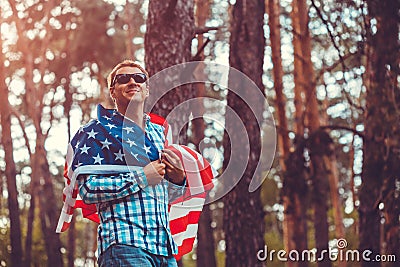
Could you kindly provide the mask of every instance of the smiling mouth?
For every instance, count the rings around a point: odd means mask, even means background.
[[[138,89],[130,89],[125,92],[127,93],[131,93],[133,92],[136,93],[141,91]]]

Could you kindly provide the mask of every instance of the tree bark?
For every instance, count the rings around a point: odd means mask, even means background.
[[[279,17],[280,6],[278,0],[269,0],[267,9],[269,17],[270,38],[272,54],[273,69],[274,87],[276,95],[276,103],[278,115],[278,136],[279,162],[284,187],[282,191],[282,198],[284,207],[283,230],[284,247],[286,251],[296,250],[301,251],[307,249],[307,236],[305,211],[306,201],[300,200],[308,194],[305,194],[306,188],[303,175],[301,175],[304,171],[304,159],[301,154],[295,156],[294,152],[290,152],[290,142],[288,134],[288,125],[286,115],[286,100],[283,91],[283,72],[281,54],[281,41]],[[307,266],[307,262],[300,262],[288,261],[286,266]],[[295,171],[288,172],[286,163],[290,157],[291,162],[288,162],[291,168],[295,167]],[[303,104],[300,100],[295,108],[303,108]],[[294,72],[299,71],[296,64]],[[292,164],[297,161],[301,164]],[[296,83],[296,91],[299,88]],[[296,114],[302,113],[296,111]]]
[[[333,143],[328,151],[332,151],[329,156],[324,158],[324,163],[327,169],[329,183],[331,204],[332,204],[333,214],[335,229],[335,235],[336,239],[341,239],[345,238],[345,231],[343,221],[343,207],[339,192],[339,175],[338,171],[337,160]],[[327,112],[328,102],[328,98],[326,97],[323,103],[323,111],[322,120],[324,125],[328,125],[329,121]],[[339,267],[343,267],[347,266],[346,261],[338,261],[337,266]],[[352,157],[351,152],[349,152],[350,156],[350,160],[354,159],[354,153]],[[349,164],[352,171],[353,164]]]
[[[169,67],[182,63],[188,62],[191,57],[191,43],[194,36],[195,29],[194,20],[194,0],[183,1],[171,0],[166,1],[160,0],[151,0],[149,4],[148,18],[146,23],[145,46],[145,61],[146,69],[151,76]],[[189,99],[195,97],[195,93],[189,84],[172,89],[157,102],[151,111],[156,113],[166,118],[175,107]],[[179,118],[170,118],[168,122],[172,127],[172,133],[174,137],[180,137],[179,143],[185,144],[188,140],[187,134],[187,124],[189,121],[190,107],[186,106],[182,111]],[[150,88],[150,97],[156,92],[160,88]],[[181,129],[173,125],[182,125],[183,122],[186,126]],[[173,79],[179,79],[178,74],[174,74],[178,77],[170,77]]]
[[[308,8],[306,0],[295,0],[294,3],[297,7],[300,31],[299,33],[302,53],[302,62],[304,82],[306,107],[305,113],[309,134],[309,149],[311,165],[311,175],[313,191],[312,196],[314,215],[315,239],[318,259],[322,251],[328,251],[329,233],[328,217],[327,216],[328,209],[327,196],[329,192],[329,186],[327,178],[327,166],[325,166],[324,158],[329,156],[331,153],[330,149],[331,141],[328,134],[319,130],[320,124],[319,108],[317,101],[315,76],[313,66],[311,59],[311,49],[312,51],[311,40],[308,25],[309,18],[308,13]],[[317,262],[319,267],[331,267],[331,261],[325,256],[322,260]]]
[[[310,190],[307,182],[309,175],[305,167],[306,164],[304,156],[304,151],[306,146],[304,132],[306,123],[305,112],[306,105],[305,100],[305,90],[304,58],[302,44],[302,36],[303,30],[308,29],[306,24],[300,19],[299,5],[297,1],[292,1],[292,13],[291,11],[294,55],[294,67],[293,71],[295,87],[294,90],[294,106],[295,104],[294,125],[295,139],[293,143],[294,147],[286,160],[288,164],[285,183],[284,185],[283,194],[293,199],[286,205],[285,214],[293,217],[288,227],[293,229],[292,234],[289,238],[292,239],[298,251],[302,251],[308,249],[307,220],[307,211],[309,207],[309,198]],[[308,266],[308,261],[300,261],[297,266]],[[292,263],[288,262],[289,266]]]
[[[260,189],[250,193],[248,188],[253,175],[258,176],[254,172],[258,162],[261,146],[260,130],[255,119],[262,115],[265,100],[250,93],[252,88],[246,88],[238,81],[234,75],[229,75],[229,88],[234,88],[251,98],[251,103],[244,103],[242,99],[231,91],[228,91],[227,102],[229,107],[239,116],[240,120],[235,119],[230,112],[225,115],[225,126],[226,130],[223,141],[224,149],[224,169],[230,164],[240,164],[240,162],[248,162],[247,167],[242,177],[232,177],[233,180],[241,180],[224,198],[224,213],[223,218],[226,248],[225,266],[264,266],[264,262],[258,261],[257,252],[264,247],[264,213],[260,198]],[[233,8],[231,18],[231,27],[229,60],[230,66],[242,72],[254,82],[263,93],[264,88],[262,83],[263,61],[265,42],[263,27],[263,20],[265,9],[264,0],[250,1],[237,0]],[[241,144],[248,138],[250,146],[250,156],[234,152],[231,159],[231,144]],[[240,136],[235,130],[242,122],[245,126],[248,137]],[[254,112],[247,105],[251,105]]]
[[[207,266],[208,267],[216,267],[215,250],[215,244],[213,234],[213,230],[211,226],[212,218],[212,213],[207,204],[203,209],[199,222],[199,226],[197,238],[197,242],[196,255],[197,255],[196,266],[201,267]],[[209,14],[210,4],[210,0],[195,0],[196,8],[196,12],[195,16],[196,22],[196,27],[205,27]],[[198,151],[200,151],[200,142],[204,139],[205,123],[203,118],[194,118],[192,121],[192,140]],[[205,97],[206,88],[204,83],[197,83],[192,86],[195,90],[197,98]],[[197,109],[199,114],[204,114],[204,107],[203,102],[196,102],[197,106],[193,108]],[[197,37],[198,49],[204,45],[204,38],[203,34],[198,34]],[[204,51],[201,51],[197,60],[204,61]]]
[[[303,54],[301,44],[301,33],[303,29],[300,24],[299,17],[299,9],[297,1],[292,1],[292,13],[291,11],[293,41],[294,57],[294,66],[293,73],[295,86],[294,91],[295,95],[294,99],[295,111],[295,115],[294,132],[300,137],[298,138],[303,138],[304,134],[304,94],[305,90],[304,87],[305,85],[303,69]]]
[[[398,1],[381,1],[367,0],[369,14],[370,18],[375,18],[376,23],[374,33],[368,28],[368,46],[371,52],[367,55],[370,73],[366,73],[369,78],[366,98],[365,135],[363,149],[363,168],[362,185],[359,198],[360,202],[359,211],[360,240],[359,249],[364,250],[368,249],[373,252],[371,258],[380,253],[397,255],[397,261],[400,257],[399,252],[399,187],[400,157],[398,152],[399,144],[400,127],[398,122],[400,114],[398,103],[400,102],[400,93],[398,88],[399,64],[398,22],[400,5]],[[381,223],[382,219],[379,204],[383,202],[384,224],[384,251],[381,246]],[[378,261],[370,262],[363,261],[361,266],[381,266]],[[387,266],[397,266],[397,263],[393,262]]]
[[[16,182],[16,176],[17,174],[15,162],[13,156],[13,139],[11,133],[11,108],[8,101],[8,88],[5,82],[4,56],[2,51],[0,51],[0,104],[1,126],[1,140],[5,155],[4,157],[6,165],[5,168],[5,172],[8,196],[8,206],[10,222],[11,257],[11,266],[22,266],[23,253],[22,249],[21,230],[20,214],[18,202],[18,194]],[[0,41],[0,48],[3,47],[1,39]]]

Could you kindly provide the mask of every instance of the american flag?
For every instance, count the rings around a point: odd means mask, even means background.
[[[79,197],[76,179],[81,174],[111,174],[128,172],[135,166],[144,166],[150,162],[159,158],[159,150],[156,145],[144,135],[142,129],[136,124],[128,120],[124,120],[124,117],[114,110],[106,109],[98,105],[98,119],[92,121],[80,129],[68,145],[66,160],[64,171],[65,185],[63,192],[63,206],[56,230],[58,233],[66,231],[69,227],[75,209],[80,208],[83,216],[97,223],[100,223],[95,204],[87,205]],[[163,131],[158,133],[167,137],[164,145],[176,153],[181,160],[186,173],[186,189],[184,195],[169,204],[170,229],[174,240],[178,246],[178,254],[174,256],[177,260],[192,250],[198,227],[198,223],[207,192],[213,187],[212,179],[216,176],[216,172],[202,155],[186,146],[172,144],[171,139],[170,128],[163,118],[154,114],[149,114],[150,121],[162,126]]]

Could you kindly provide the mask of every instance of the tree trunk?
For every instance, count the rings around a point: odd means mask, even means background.
[[[233,180],[241,180],[224,198],[224,213],[223,217],[226,249],[225,266],[264,266],[264,262],[258,261],[257,252],[264,247],[264,214],[261,202],[259,189],[251,193],[247,190],[253,175],[260,176],[254,172],[258,162],[261,146],[260,130],[256,120],[261,116],[264,109],[264,98],[256,97],[251,92],[251,88],[247,88],[230,73],[229,78],[229,88],[233,88],[252,99],[246,104],[241,98],[231,91],[228,91],[227,104],[240,119],[235,119],[230,111],[225,114],[225,126],[226,130],[223,141],[224,149],[224,169],[231,164],[240,164],[240,162],[248,162],[247,167],[242,177],[232,177]],[[242,72],[254,82],[263,93],[262,75],[263,71],[263,59],[265,44],[263,25],[263,20],[265,9],[264,0],[250,1],[237,0],[233,8],[231,27],[229,60],[230,66]],[[230,150],[232,144],[241,144],[248,139],[250,146],[250,156]],[[241,136],[233,129],[240,129],[241,122],[245,125],[247,136]],[[251,105],[252,111],[247,105]]]
[[[211,225],[212,220],[211,213],[210,208],[209,210],[209,205],[205,205],[203,209],[200,219],[197,239],[198,239],[196,254],[197,254],[196,266],[201,267],[205,266],[210,267],[216,267],[215,250],[213,232]]]
[[[368,56],[370,69],[366,100],[365,133],[363,152],[363,167],[362,186],[360,192],[359,222],[360,228],[360,250],[368,249],[372,251],[371,259],[381,252],[381,216],[379,208],[380,203],[384,203],[383,210],[385,216],[384,233],[385,248],[382,252],[386,254],[393,254],[400,258],[399,251],[399,189],[400,157],[398,152],[400,131],[399,120],[400,113],[398,105],[400,101],[400,93],[398,88],[399,62],[398,26],[399,16],[399,1],[383,1],[367,0],[369,16],[376,19],[375,32],[369,32],[367,41],[370,51]],[[369,262],[363,261],[361,266],[380,266],[379,261]],[[397,263],[393,262],[387,266],[397,266]]]
[[[306,0],[296,0],[294,4],[297,8],[300,30],[300,41],[302,53],[302,62],[304,82],[306,107],[306,116],[309,133],[309,150],[311,162],[311,175],[313,190],[313,200],[314,220],[316,248],[318,252],[317,255],[319,258],[322,251],[328,251],[329,233],[329,227],[327,214],[328,210],[327,196],[329,193],[329,186],[327,176],[327,166],[325,166],[324,158],[330,155],[330,149],[331,141],[328,134],[319,130],[320,124],[320,119],[316,93],[316,84],[312,61],[311,60],[311,39],[308,26],[309,17],[308,16],[308,8]],[[317,262],[319,267],[331,267],[331,261],[325,256],[322,260]]]
[[[199,222],[199,226],[197,238],[197,244],[196,253],[197,255],[196,266],[201,267],[207,266],[208,267],[216,267],[215,250],[215,246],[213,234],[213,230],[211,226],[212,218],[212,213],[207,204],[203,209]],[[195,18],[197,27],[204,27],[209,16],[210,2],[209,0],[195,0],[196,10]],[[192,141],[199,152],[200,150],[200,142],[204,139],[205,125],[203,118],[194,118],[192,121]],[[195,90],[197,98],[205,97],[206,88],[204,83],[197,83],[192,86]],[[204,107],[203,102],[197,101],[195,109],[198,110],[198,114],[204,114]],[[202,47],[204,43],[204,39],[203,34],[198,34],[197,38],[198,44],[198,49]],[[198,60],[203,61],[204,59],[204,51],[200,52]],[[202,68],[202,65],[198,66]],[[201,69],[200,73],[202,73]]]
[[[18,193],[16,183],[16,175],[17,175],[15,162],[13,156],[13,141],[11,133],[11,109],[8,100],[8,86],[5,84],[4,56],[1,50],[0,53],[0,96],[1,132],[1,142],[4,150],[5,156],[4,155],[6,165],[5,168],[5,172],[8,196],[8,206],[10,222],[11,257],[11,266],[22,266],[23,253],[22,250],[21,229],[20,216],[18,201]],[[3,48],[2,40],[0,40],[0,48]]]
[[[304,87],[305,85],[303,69],[303,54],[301,44],[301,34],[302,30],[299,19],[299,13],[297,1],[292,1],[292,13],[291,11],[293,41],[294,57],[294,66],[293,73],[295,86],[294,91],[295,95],[294,99],[295,111],[295,116],[294,131],[299,138],[303,138],[304,134],[304,94],[305,90]]]
[[[332,143],[332,147],[328,150],[332,152],[328,157],[324,157],[325,165],[327,167],[328,179],[329,179],[330,197],[333,211],[333,215],[335,228],[335,235],[336,239],[341,239],[345,238],[345,231],[343,221],[343,207],[339,192],[339,175],[338,171],[337,160],[333,144]],[[329,99],[325,98],[323,106],[323,112],[322,119],[324,126],[329,124],[327,110],[328,104],[328,100]],[[346,261],[338,261],[337,266],[339,267],[343,267],[347,266]],[[350,152],[350,159],[353,159]],[[352,169],[352,164],[350,164],[350,168]]]
[[[191,43],[194,36],[194,0],[183,1],[171,0],[166,1],[162,0],[151,0],[149,3],[149,10],[146,24],[145,45],[145,61],[146,69],[151,76],[169,67],[182,63],[188,62],[191,57]],[[195,93],[190,86],[181,86],[173,90],[169,90],[152,108],[151,112],[154,112],[166,118],[175,107],[189,99],[195,97]],[[180,136],[179,143],[183,144],[187,143],[187,123],[189,122],[190,108],[191,107],[187,106],[183,108],[179,118],[169,118],[168,122],[172,127],[172,133],[175,138]],[[157,94],[155,92],[166,91],[159,88],[150,88],[150,98]],[[169,77],[173,79],[179,79],[180,73],[174,73],[175,77]],[[184,128],[179,129],[180,125]]]
[[[63,261],[61,253],[61,242],[59,234],[55,233],[55,228],[59,214],[59,211],[52,201],[48,199],[56,199],[53,187],[52,176],[49,170],[49,165],[46,156],[46,152],[44,149],[44,138],[38,135],[36,142],[35,157],[36,155],[36,168],[38,168],[38,180],[42,182],[41,191],[39,195],[40,211],[40,215],[42,230],[45,241],[45,245],[48,258],[47,266],[63,266]]]
[[[36,201],[37,201],[35,192],[34,191],[33,181],[31,181],[30,190],[31,199],[30,200],[30,204],[28,212],[27,225],[27,232],[25,242],[25,252],[24,265],[22,266],[29,267],[32,260],[32,248],[33,230],[33,226],[35,215]]]
[[[276,102],[278,117],[278,133],[279,163],[284,187],[282,191],[282,196],[284,208],[283,229],[284,246],[286,251],[296,250],[301,251],[307,249],[307,238],[305,209],[306,201],[300,201],[308,194],[305,194],[306,189],[303,175],[300,174],[304,172],[304,158],[301,154],[296,157],[293,152],[290,152],[290,142],[288,134],[289,133],[285,107],[286,101],[283,91],[283,72],[281,54],[281,41],[279,17],[280,6],[278,0],[268,0],[268,9],[270,34],[273,68],[274,87],[276,94]],[[288,261],[286,266],[307,266],[307,262],[300,262]],[[296,171],[288,172],[286,164],[289,157],[291,158],[290,167],[294,167]],[[303,108],[301,100],[295,108]],[[295,71],[299,71],[297,66],[295,64]],[[297,161],[301,164],[292,164]]]
[[[307,211],[309,207],[309,198],[310,190],[307,181],[309,178],[305,166],[306,165],[304,156],[305,144],[304,132],[306,119],[305,116],[305,93],[304,60],[302,44],[302,37],[301,33],[305,29],[299,17],[299,9],[297,1],[292,1],[292,10],[291,14],[293,31],[294,67],[293,71],[295,87],[294,90],[295,119],[294,128],[295,135],[294,148],[287,159],[288,164],[287,168],[286,181],[283,192],[287,191],[286,196],[292,196],[293,200],[289,202],[286,211],[287,214],[291,214],[293,218],[290,225],[293,229],[292,237],[298,251],[302,251],[308,249],[307,220]],[[297,266],[308,266],[308,261],[300,261]]]

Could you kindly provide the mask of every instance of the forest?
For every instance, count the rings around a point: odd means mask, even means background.
[[[177,265],[187,267],[232,267],[265,266],[307,267],[357,266],[396,267],[400,260],[400,2],[395,0],[88,0],[1,0],[0,5],[0,135],[0,266],[96,266],[97,225],[76,212],[69,230],[60,234],[55,231],[63,202],[64,166],[68,143],[81,126],[95,117],[97,103],[113,109],[106,78],[115,65],[125,59],[132,59],[145,67],[151,78],[169,68],[183,63],[193,67],[188,72],[168,74],[171,81],[202,72],[206,77],[170,89],[147,109],[168,119],[177,141],[199,151],[221,175],[215,179],[215,189],[209,193],[198,224],[197,238],[192,251],[184,256]],[[161,93],[160,88],[150,86],[150,97]]]

